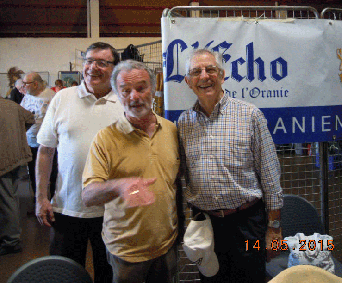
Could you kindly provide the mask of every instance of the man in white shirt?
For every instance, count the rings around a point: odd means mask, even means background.
[[[123,109],[111,87],[110,79],[114,67],[119,61],[119,55],[113,47],[106,43],[97,42],[88,47],[84,58],[83,71],[84,81],[78,86],[63,89],[56,94],[50,105],[45,119],[38,136],[38,141],[41,145],[38,152],[37,165],[37,200],[36,215],[41,225],[52,226],[54,233],[50,248],[50,254],[66,256],[85,266],[88,239],[91,243],[93,253],[94,275],[94,282],[112,282],[112,271],[106,260],[106,250],[101,236],[104,206],[85,207],[81,199],[82,185],[82,174],[91,141],[99,130],[115,122],[123,113]],[[56,192],[50,203],[48,197],[47,190],[52,161],[56,147],[58,152],[58,175]]]

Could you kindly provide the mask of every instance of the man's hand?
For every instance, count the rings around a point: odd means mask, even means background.
[[[43,225],[50,227],[51,227],[51,223],[55,221],[54,215],[51,203],[50,202],[47,198],[46,198],[42,200],[38,200],[37,198],[36,205],[36,216],[40,224]]]
[[[145,179],[141,178],[129,178],[127,179],[123,179],[123,182],[120,188],[120,195],[126,203],[128,207],[132,207],[143,206],[149,205],[155,202],[155,197],[154,192],[150,191],[148,187],[156,182],[156,178]]]
[[[103,205],[107,203],[120,196],[128,207],[132,207],[148,205],[154,203],[155,199],[155,195],[148,187],[156,182],[156,178],[148,178],[150,179],[132,177],[132,178],[111,179],[104,182],[94,182],[89,184],[83,189],[82,194],[82,198],[84,203],[87,207],[95,205]]]
[[[276,229],[274,228],[268,227],[266,234],[266,243],[267,253],[267,257],[266,261],[268,262],[273,258],[277,257],[280,253],[281,252],[280,248],[282,237],[281,228]],[[272,241],[274,240],[275,241],[272,246]]]

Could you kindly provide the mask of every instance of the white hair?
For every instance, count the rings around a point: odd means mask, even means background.
[[[213,51],[211,51],[207,49],[196,49],[192,51],[191,51],[189,55],[186,60],[186,76],[190,75],[189,74],[192,61],[192,59],[196,56],[204,54],[208,54],[212,55],[215,59],[216,61],[216,65],[219,69],[222,74],[223,69],[222,65],[223,59],[223,57],[221,53]]]

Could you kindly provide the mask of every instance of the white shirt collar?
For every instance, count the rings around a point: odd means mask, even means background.
[[[77,85],[77,90],[78,94],[81,99],[86,97],[90,96],[94,97],[97,101],[95,102],[98,104],[104,104],[108,101],[109,102],[117,103],[115,102],[119,99],[113,90],[113,89],[106,95],[105,96],[98,99],[93,95],[93,93],[88,92],[84,81],[82,80],[81,84],[78,87]]]

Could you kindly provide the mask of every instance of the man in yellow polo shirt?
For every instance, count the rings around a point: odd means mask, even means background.
[[[98,132],[94,139],[89,152],[83,175],[83,183],[84,187],[82,197],[86,206],[101,205],[105,204],[104,222],[102,235],[107,248],[107,258],[113,269],[113,282],[130,282],[134,283],[145,282],[172,282],[176,269],[176,247],[175,243],[178,233],[177,228],[176,183],[179,166],[179,158],[176,126],[171,122],[155,114],[151,109],[152,101],[156,88],[156,78],[153,72],[141,62],[127,60],[118,64],[113,71],[112,83],[125,110],[125,116],[120,118],[117,122]]]

